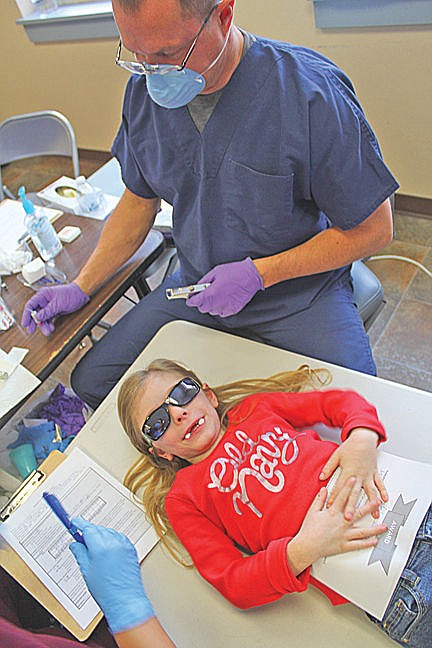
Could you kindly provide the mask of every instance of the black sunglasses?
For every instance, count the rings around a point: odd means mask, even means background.
[[[192,378],[186,377],[179,381],[172,389],[163,403],[146,418],[141,430],[144,438],[147,442],[157,441],[166,431],[171,422],[168,405],[180,406],[184,406],[191,402],[197,395],[202,387]]]

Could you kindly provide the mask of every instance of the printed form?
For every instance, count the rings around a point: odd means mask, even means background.
[[[381,505],[379,521],[369,516],[357,524],[367,526],[383,523],[388,527],[388,531],[378,537],[378,544],[373,548],[336,555],[318,560],[312,566],[311,575],[364,610],[381,620],[407,561],[419,527],[431,503],[432,464],[428,464],[410,460],[381,451],[378,455],[378,468],[389,495],[389,501]],[[330,491],[337,478],[337,470],[328,485]],[[366,501],[364,495],[360,498],[359,505]]]
[[[141,561],[159,540],[146,518],[143,508],[134,500],[132,493],[77,447],[41,485],[0,527],[0,533],[84,630],[100,610],[87,588],[75,559],[68,548],[73,539],[42,498],[42,492],[47,491],[55,494],[71,517],[80,516],[95,523],[115,529],[127,535],[135,547]]]

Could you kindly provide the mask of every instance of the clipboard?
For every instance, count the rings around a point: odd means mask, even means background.
[[[3,538],[0,548],[0,565],[45,608],[55,618],[72,634],[80,641],[86,640],[90,635],[103,617],[101,610],[84,630],[72,617],[50,591],[37,577],[27,565],[6,542]],[[0,512],[1,522],[8,518],[22,503],[26,498],[42,485],[46,477],[53,471],[68,457],[55,449],[45,460],[23,483],[11,498],[8,503]]]

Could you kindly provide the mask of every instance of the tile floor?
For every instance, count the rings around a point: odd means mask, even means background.
[[[432,279],[412,264],[395,260],[370,261],[368,265],[381,281],[385,292],[385,306],[371,326],[369,331],[379,376],[428,391],[432,391]],[[407,213],[395,213],[395,237],[391,244],[379,253],[405,256],[414,259],[432,270],[432,220]],[[61,175],[70,175],[72,171],[70,163],[57,157],[53,163],[52,159],[42,163],[37,159],[18,162],[4,168],[3,180],[15,194],[25,172],[28,191],[49,183]],[[59,381],[68,384],[70,371],[79,359],[88,349],[90,342],[85,340],[55,372],[41,389],[50,389]],[[93,159],[87,154],[80,159],[81,173],[88,175],[104,163],[100,153]],[[133,305],[123,298],[104,318],[109,324],[116,321]],[[130,296],[135,297],[132,289]]]
[[[367,262],[371,270],[378,276],[384,287],[386,303],[383,309],[369,330],[370,337],[378,370],[378,376],[428,391],[432,391],[432,279],[414,265],[398,260],[381,260]],[[395,212],[395,237],[390,245],[379,253],[409,257],[423,264],[428,270],[432,272],[432,219],[420,218],[414,214]]]

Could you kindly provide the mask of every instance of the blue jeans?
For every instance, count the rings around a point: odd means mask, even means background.
[[[415,648],[428,648],[432,646],[432,506],[431,506],[418,531],[411,553],[381,622],[368,615],[390,638],[404,646]]]

